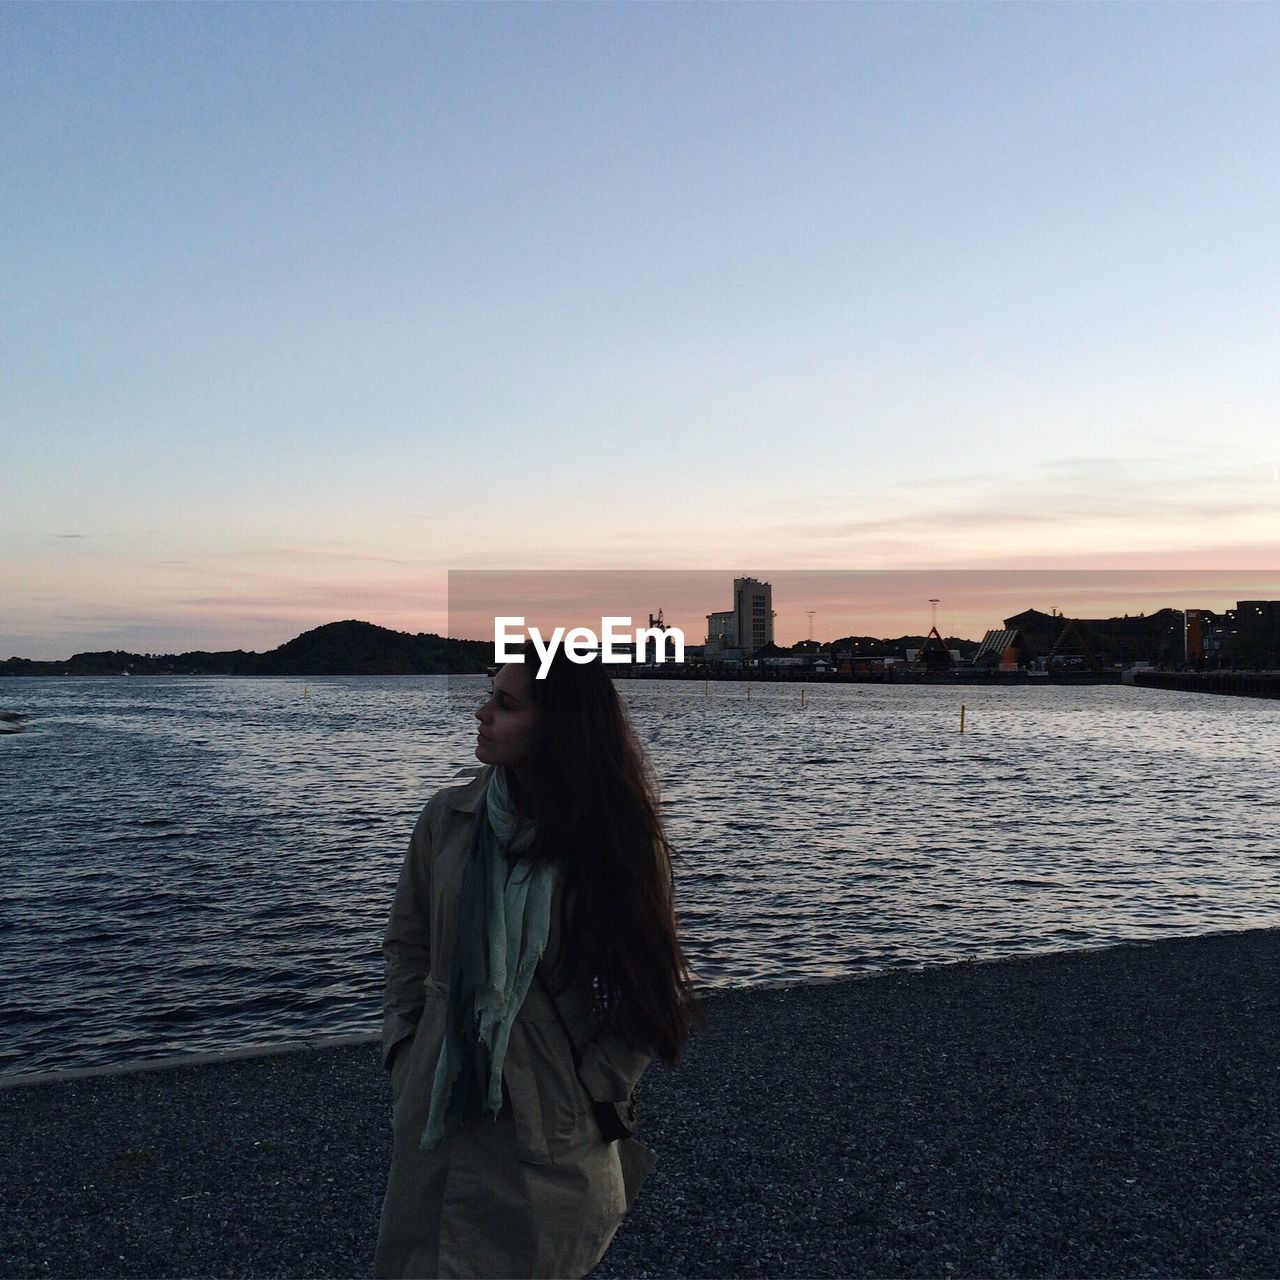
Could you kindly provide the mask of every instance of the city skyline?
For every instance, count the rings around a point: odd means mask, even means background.
[[[8,6],[0,7],[6,255],[6,393],[0,401],[0,657],[60,658],[80,650],[268,649],[313,626],[351,616],[413,633],[449,627],[449,571],[504,569],[847,571],[1126,571],[1137,599],[1151,570],[1267,573],[1280,567],[1280,305],[1277,142],[1280,11],[1272,6],[552,6]],[[828,601],[831,633],[906,634],[906,602],[888,598],[845,631]],[[808,634],[804,614],[778,621],[784,637]]]
[[[788,646],[809,637],[809,610],[813,610],[814,638],[825,643],[851,634],[884,637],[926,634],[933,623],[932,601],[937,598],[937,627],[942,634],[980,641],[985,632],[1030,608],[1081,619],[1157,613],[1160,608],[1209,609],[1218,614],[1234,607],[1238,600],[1280,598],[1280,572],[1150,571],[1141,575],[1112,571],[948,571],[766,570],[758,568],[741,570],[507,571],[454,571],[449,574],[450,609],[447,635],[457,639],[492,640],[494,616],[515,614],[546,632],[556,625],[598,627],[604,616],[629,616],[637,626],[662,609],[666,624],[682,628],[688,645],[704,642],[708,615],[732,604],[734,578],[751,577],[771,586],[777,644]]]

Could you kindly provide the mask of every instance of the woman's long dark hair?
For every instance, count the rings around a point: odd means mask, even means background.
[[[540,719],[539,746],[529,767],[532,794],[528,797],[538,834],[529,856],[554,862],[564,878],[559,934],[567,974],[591,978],[601,1015],[627,1040],[671,1065],[680,1060],[692,1025],[701,1025],[704,1017],[693,995],[691,976],[677,936],[671,861],[672,853],[658,813],[657,786],[614,685],[598,656],[584,664],[573,663],[558,649],[544,679],[532,679],[540,660],[530,642],[523,653]]]

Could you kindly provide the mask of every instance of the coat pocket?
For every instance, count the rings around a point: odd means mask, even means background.
[[[397,1056],[392,1065],[392,1121],[397,1143],[411,1141],[416,1143],[426,1122],[436,1067],[443,1039],[447,991],[443,984],[427,979],[425,985],[425,1000],[421,1016],[411,1039],[406,1047],[397,1051]]]
[[[395,1047],[390,1068],[390,1080],[393,1115],[398,1104],[403,1088],[417,1033],[416,1029]]]
[[[586,1095],[576,1075],[570,1050],[559,1024],[521,1019],[513,1025],[504,1068],[504,1077],[511,1103],[521,1158],[531,1163],[556,1163],[581,1151],[582,1145],[600,1141]]]

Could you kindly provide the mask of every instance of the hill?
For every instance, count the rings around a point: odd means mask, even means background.
[[[202,674],[274,676],[463,674],[484,672],[493,659],[493,646],[486,642],[444,638],[432,633],[406,634],[355,619],[322,625],[262,654],[240,650],[216,652],[194,651],[176,655],[135,654],[123,651],[83,652],[65,661],[40,662],[14,657],[0,663],[0,675],[119,675]]]

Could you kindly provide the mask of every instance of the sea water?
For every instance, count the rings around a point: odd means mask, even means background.
[[[662,812],[675,849],[678,910],[687,954],[706,986],[812,981],[907,967],[1280,924],[1279,717],[1275,702],[1107,686],[978,688],[629,680],[618,684],[662,785]],[[413,822],[425,798],[475,761],[473,716],[483,678],[61,678],[0,681],[0,705],[30,715],[24,732],[0,737],[0,1074],[78,1067],[377,1029],[382,992],[381,932]]]

